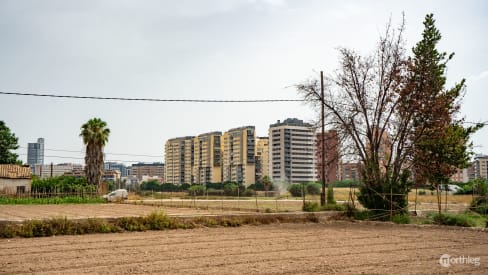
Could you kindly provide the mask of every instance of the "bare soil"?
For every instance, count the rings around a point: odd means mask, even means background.
[[[144,273],[163,274],[349,274],[365,273],[370,274],[441,274],[488,274],[488,233],[475,230],[430,226],[426,227],[393,225],[385,223],[357,223],[334,221],[326,223],[311,224],[278,224],[232,228],[203,228],[187,230],[153,231],[134,233],[103,234],[25,239],[0,239],[0,274],[36,273],[57,274],[139,274]],[[454,257],[480,257],[480,265],[456,263],[444,268],[439,263],[439,257],[446,253]]]

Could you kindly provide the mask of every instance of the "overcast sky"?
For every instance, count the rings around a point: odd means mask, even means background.
[[[372,51],[389,18],[397,25],[405,11],[407,50],[421,38],[423,17],[428,13],[433,13],[443,37],[439,46],[441,50],[457,53],[448,66],[448,84],[467,78],[467,90],[461,113],[469,121],[488,121],[487,91],[488,79],[488,1],[364,1],[218,0],[130,1],[125,0],[37,1],[1,0],[0,5],[0,91],[86,96],[176,99],[297,99],[296,90],[288,87],[315,76],[321,70],[330,75],[338,65],[338,47],[344,46],[365,54]],[[19,139],[21,160],[26,161],[27,143],[45,137],[45,163],[75,162],[83,163],[83,145],[79,136],[80,126],[90,118],[99,117],[107,122],[111,132],[106,150],[106,160],[121,160],[129,164],[133,161],[164,161],[164,144],[168,138],[219,131],[246,125],[255,125],[258,136],[266,136],[269,124],[293,116],[308,121],[315,119],[314,111],[300,103],[219,104],[128,102],[60,99],[5,95],[0,95],[0,117]],[[488,153],[488,128],[476,133],[473,139],[477,153]],[[149,155],[144,158],[132,155]]]

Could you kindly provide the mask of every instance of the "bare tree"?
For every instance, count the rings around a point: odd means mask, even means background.
[[[408,64],[405,54],[404,43],[402,36],[404,25],[404,20],[396,31],[388,24],[385,33],[380,39],[374,54],[363,57],[352,50],[344,48],[339,48],[340,60],[340,68],[327,80],[328,84],[324,98],[322,99],[318,80],[311,80],[296,87],[305,100],[316,106],[323,103],[327,112],[326,118],[329,126],[337,130],[345,149],[348,153],[356,156],[363,163],[362,176],[364,186],[360,188],[361,193],[359,199],[363,205],[371,209],[391,209],[395,207],[400,211],[404,211],[406,200],[408,171],[407,167],[412,148],[410,139],[413,120],[413,114],[409,112],[409,100],[400,95],[408,89]],[[401,102],[402,108],[398,108]]]

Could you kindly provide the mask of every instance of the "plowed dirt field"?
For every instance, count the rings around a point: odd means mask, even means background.
[[[442,227],[421,227],[332,221],[327,223],[289,224],[278,224],[232,228],[203,228],[187,230],[152,231],[137,233],[103,234],[25,239],[0,239],[0,274],[36,273],[49,274],[137,274],[141,273],[164,274],[343,274],[351,273],[412,274],[446,273],[459,274],[488,274],[488,233],[473,230],[453,229]],[[472,262],[451,262],[450,267],[442,267],[438,261],[442,254],[448,254],[453,258],[464,256],[473,259],[479,258],[479,266]]]

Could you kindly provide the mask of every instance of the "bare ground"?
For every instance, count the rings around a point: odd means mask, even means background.
[[[190,230],[153,231],[137,233],[102,234],[24,239],[0,239],[0,274],[38,273],[57,274],[138,274],[142,273],[165,274],[341,274],[349,273],[400,274],[450,273],[455,274],[488,274],[488,233],[475,230],[438,227],[401,226],[382,223],[356,223],[335,221],[318,224],[278,224],[232,228],[202,228]],[[454,257],[462,256],[480,257],[480,265],[466,264],[453,264],[447,268],[439,266],[439,257],[446,253]]]

